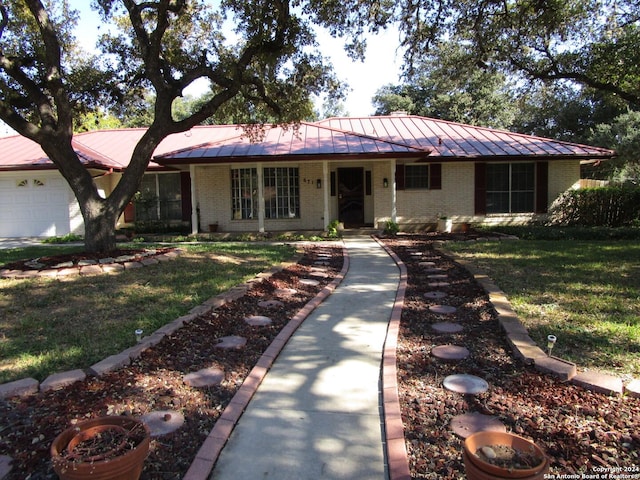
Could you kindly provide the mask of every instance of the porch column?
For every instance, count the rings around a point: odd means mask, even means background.
[[[259,233],[265,233],[265,221],[264,223],[265,215],[264,186],[263,177],[263,170],[262,163],[257,163],[258,199],[258,229]]]
[[[396,180],[395,176],[396,168],[396,160],[392,159],[390,162],[390,178],[392,179],[391,186],[391,218],[391,222],[397,223],[397,208],[396,199],[397,201],[396,192]]]
[[[329,205],[330,182],[329,173],[328,161],[322,161],[323,179],[323,230],[327,230],[328,225],[330,221],[329,218],[330,214]]]
[[[195,176],[196,168],[192,163],[189,167],[190,178],[191,210],[191,221],[192,229],[191,231],[193,235],[197,234],[199,230],[199,217],[198,212],[199,208],[197,203],[196,184]]]

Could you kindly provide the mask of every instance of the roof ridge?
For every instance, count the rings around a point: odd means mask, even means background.
[[[113,168],[114,164],[124,169],[126,166],[116,159],[109,156],[87,145],[81,141],[76,139],[77,135],[74,135],[72,139],[72,146],[77,153],[82,155],[87,159],[107,168]]]
[[[386,139],[363,133],[350,130],[345,130],[325,125],[321,125],[318,123],[325,120],[321,120],[317,122],[304,122],[310,124],[318,128],[322,128],[328,130],[361,137],[378,142],[394,145],[419,152],[430,154],[433,150],[428,148],[411,145],[407,143],[395,141],[395,140]],[[357,117],[332,117],[335,118],[359,118]],[[360,117],[363,118],[371,118],[369,117]]]

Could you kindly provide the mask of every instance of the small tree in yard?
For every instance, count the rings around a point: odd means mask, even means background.
[[[295,122],[312,114],[310,96],[324,92],[339,92],[337,81],[317,51],[311,25],[315,23],[330,28],[334,34],[347,34],[353,28],[356,48],[363,26],[386,20],[373,18],[370,10],[377,2],[365,7],[362,3],[338,5],[331,1],[243,0],[208,2],[200,0],[94,0],[91,7],[99,9],[104,21],[119,26],[119,34],[103,34],[100,43],[101,54],[90,55],[80,50],[72,31],[78,17],[65,0],[0,0],[0,118],[20,134],[38,143],[68,182],[79,203],[85,226],[85,246],[88,251],[107,251],[115,249],[115,227],[118,217],[138,189],[153,152],[162,140],[170,134],[186,131],[211,117],[228,102],[240,100],[259,122],[261,113],[282,123]],[[111,194],[102,199],[91,176],[72,146],[75,121],[88,112],[100,110],[117,111],[119,107],[141,101],[150,90],[154,97],[153,113],[150,125],[134,149],[129,165]],[[208,79],[212,95],[191,114],[178,120],[172,117],[172,106],[186,88],[198,79]],[[239,40],[224,39],[222,25],[227,18],[234,21]]]

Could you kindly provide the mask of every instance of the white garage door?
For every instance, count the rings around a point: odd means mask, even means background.
[[[54,173],[28,173],[15,176],[4,176],[0,181],[0,237],[52,236],[63,235],[70,233],[70,210],[69,206],[70,190],[64,179]]]

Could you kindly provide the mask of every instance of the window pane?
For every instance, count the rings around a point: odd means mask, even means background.
[[[487,191],[500,191],[504,192],[509,190],[509,164],[487,164]]]
[[[279,167],[277,168],[264,168],[264,177],[265,218],[300,218],[299,179],[298,168]]]
[[[534,209],[534,192],[514,192],[511,196],[511,213],[521,213],[532,212]]]
[[[231,169],[231,176],[232,198],[232,218],[236,220],[257,218],[257,207],[258,203],[257,198],[257,169],[253,168],[247,168],[243,169]]]
[[[509,192],[487,192],[487,213],[509,213]]]
[[[512,164],[511,183],[511,191],[534,191],[534,164],[530,163],[520,163],[518,164]]]
[[[428,171],[428,165],[405,165],[405,189],[428,189],[429,184]]]
[[[135,220],[138,222],[154,221],[159,220],[157,188],[157,174],[145,174],[142,179],[138,193],[135,197]]]
[[[174,173],[170,174],[158,174],[158,194],[160,205],[160,219],[165,220],[182,220],[182,214],[181,187],[180,178],[180,174]]]

